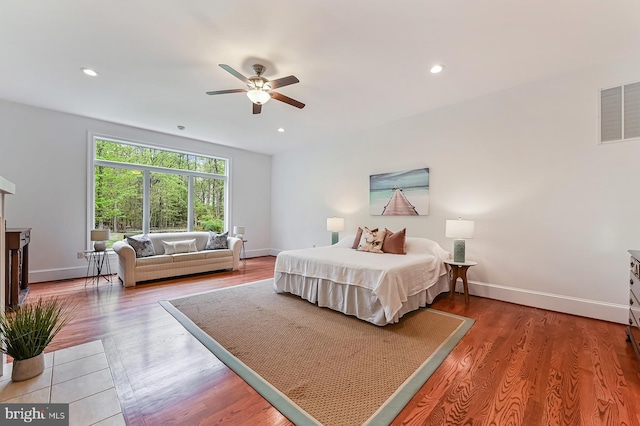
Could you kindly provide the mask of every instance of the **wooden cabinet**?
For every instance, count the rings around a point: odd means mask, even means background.
[[[629,325],[626,329],[628,341],[630,341],[635,351],[638,358],[640,359],[640,275],[640,250],[628,250],[631,255],[630,262],[630,275],[629,282],[630,286],[629,305]]]
[[[12,308],[20,306],[29,290],[28,279],[29,253],[30,232],[32,228],[7,228],[5,241],[6,245],[6,276],[5,280],[6,300],[6,306]]]
[[[5,195],[14,194],[15,192],[15,185],[11,182],[0,176],[0,315],[4,315],[5,293],[5,244]],[[2,353],[0,363],[0,376],[2,376],[5,362],[6,362],[6,355]]]

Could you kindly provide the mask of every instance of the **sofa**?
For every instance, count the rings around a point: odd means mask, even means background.
[[[113,249],[118,256],[118,276],[125,287],[133,287],[139,282],[199,273],[223,270],[238,270],[240,265],[240,253],[242,246],[242,241],[234,237],[227,237],[227,248],[211,250],[204,250],[211,233],[205,232],[147,233],[153,247],[154,256],[136,257],[136,250],[128,243],[127,239],[113,243]],[[176,246],[183,247],[174,254],[165,254],[165,248],[173,252]],[[188,250],[185,244],[187,241],[191,244]],[[130,238],[141,238],[142,234]],[[188,240],[195,240],[195,247],[192,242]]]

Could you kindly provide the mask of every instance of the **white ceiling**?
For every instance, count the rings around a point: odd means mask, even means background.
[[[13,101],[270,154],[331,139],[337,134],[348,133],[535,80],[598,64],[640,55],[640,2],[633,0],[396,0],[276,0],[265,2],[243,0],[0,0],[0,98]],[[217,66],[224,62],[249,77],[253,62],[266,64],[268,80],[294,74],[301,82],[277,90],[308,105],[301,110],[271,99],[258,116],[251,113],[251,103],[243,93],[207,96],[204,91],[243,88],[243,83]],[[82,66],[96,69],[101,75],[92,79],[79,71]],[[429,73],[430,66],[439,62],[447,69],[437,76]]]

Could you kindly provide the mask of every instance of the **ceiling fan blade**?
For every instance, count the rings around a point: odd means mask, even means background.
[[[262,106],[261,104],[257,104],[253,103],[253,114],[260,114],[261,112]]]
[[[273,99],[275,99],[293,106],[301,109],[305,107],[305,104],[293,99],[279,93],[271,91],[269,93]]]
[[[298,83],[299,81],[295,76],[291,75],[291,76],[281,78],[274,80],[270,80],[268,83],[272,90],[273,89],[293,84]]]
[[[249,80],[244,76],[232,68],[228,65],[224,64],[219,64],[219,66],[242,81],[246,84],[249,84]]]
[[[228,89],[230,90],[211,91],[205,93],[208,95],[215,95],[233,93],[245,92],[248,90],[244,89]]]

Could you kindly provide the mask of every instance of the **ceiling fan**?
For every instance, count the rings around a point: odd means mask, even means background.
[[[253,104],[253,114],[260,114],[263,105],[272,98],[301,109],[304,108],[305,104],[274,91],[273,89],[293,84],[300,82],[296,77],[292,75],[270,81],[261,76],[266,69],[263,65],[255,64],[252,67],[256,75],[248,78],[244,76],[226,64],[219,64],[219,66],[245,83],[248,87],[244,89],[234,89],[205,92],[210,95],[245,92]]]

